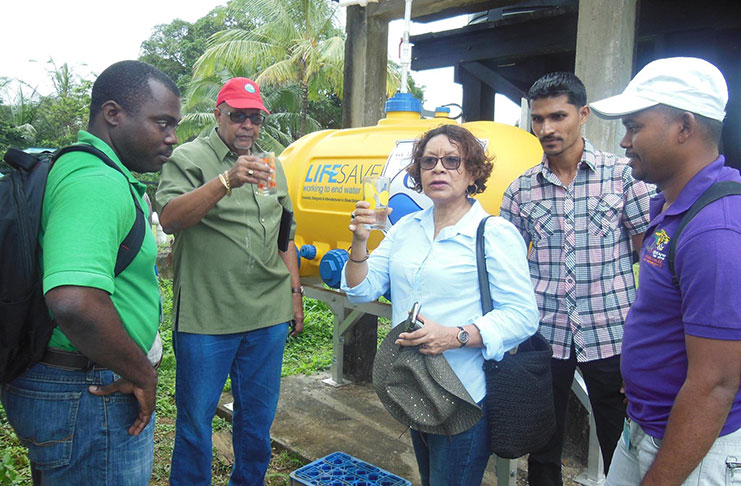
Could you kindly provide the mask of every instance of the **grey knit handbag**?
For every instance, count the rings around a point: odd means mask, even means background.
[[[502,458],[514,459],[543,448],[554,434],[556,426],[550,362],[552,355],[551,345],[537,332],[518,346],[515,350],[505,353],[501,361],[485,360],[483,365],[487,389],[485,400],[488,416],[491,452]],[[493,308],[485,259],[484,230],[488,217],[481,220],[477,231],[476,242],[477,265],[483,315],[487,313]]]

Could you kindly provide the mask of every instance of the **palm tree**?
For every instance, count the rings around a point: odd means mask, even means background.
[[[341,97],[344,62],[344,34],[336,24],[336,5],[326,0],[233,0],[254,18],[255,28],[251,30],[233,29],[220,32],[211,37],[209,47],[194,66],[194,83],[217,76],[224,71],[238,72],[243,76],[252,77],[258,84],[275,87],[293,87],[298,90],[300,126],[296,135],[301,136],[309,131],[308,108],[309,101],[317,101],[322,93],[331,92]],[[388,94],[392,95],[399,83],[398,73],[390,66],[389,71]]]

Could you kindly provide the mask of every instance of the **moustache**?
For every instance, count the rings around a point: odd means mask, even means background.
[[[555,141],[559,141],[562,140],[558,137],[548,136],[540,139],[541,142],[548,142]]]

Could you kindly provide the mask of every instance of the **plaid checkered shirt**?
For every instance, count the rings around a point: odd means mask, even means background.
[[[546,157],[536,166],[528,170],[510,184],[504,195],[500,215],[515,224],[529,246],[529,265],[540,313],[540,332],[552,345],[555,359],[569,359],[572,342],[579,362],[607,358],[621,353],[624,320],[635,297],[635,283],[632,271],[631,236],[645,232],[649,222],[649,199],[654,193],[654,187],[633,179],[627,158],[595,150],[587,139],[575,178],[567,188],[550,168]]]

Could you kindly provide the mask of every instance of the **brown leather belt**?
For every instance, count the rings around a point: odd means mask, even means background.
[[[72,352],[51,348],[47,348],[40,362],[47,365],[71,371],[88,371],[94,368],[99,369],[103,369],[96,366],[95,362],[89,359],[84,355],[78,352]]]

